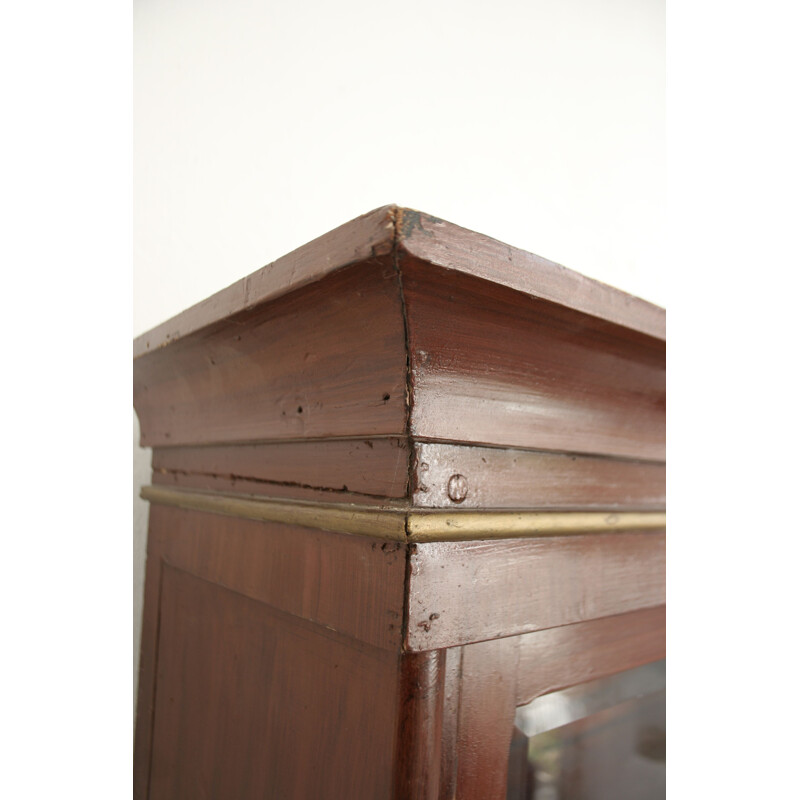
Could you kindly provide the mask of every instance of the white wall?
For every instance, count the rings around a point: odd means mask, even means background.
[[[657,303],[664,304],[666,261],[664,253],[665,0],[440,1],[389,3],[358,1],[136,0],[134,4],[134,334],[140,333],[309,240],[362,213],[390,202],[411,206],[539,254]],[[135,664],[138,660],[146,506],[137,499],[134,518]],[[150,454],[134,445],[134,494],[146,479]]]

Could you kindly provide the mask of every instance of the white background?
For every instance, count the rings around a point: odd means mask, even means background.
[[[129,8],[103,0],[6,4],[0,23],[0,307],[3,517],[0,585],[3,631],[0,731],[4,740],[3,797],[130,797],[132,750],[130,460],[131,336],[341,221],[387,201],[411,205],[544,255],[663,304],[670,309],[668,437],[670,532],[668,547],[669,791],[673,797],[785,797],[796,787],[797,484],[797,344],[798,204],[797,9],[789,2],[742,3],[672,0],[668,3],[668,233],[663,249],[657,209],[639,233],[624,220],[638,211],[640,198],[618,214],[620,237],[597,221],[615,216],[602,188],[638,179],[620,156],[587,157],[619,119],[587,124],[605,108],[580,92],[621,55],[598,37],[588,83],[571,71],[585,69],[567,26],[560,30],[566,61],[546,59],[526,78],[521,59],[534,58],[558,34],[535,16],[568,7],[576,42],[618,19],[614,3],[490,4],[465,40],[453,19],[471,7],[463,3],[431,34],[440,5],[391,7],[374,3],[361,15],[315,3],[262,47],[263,26],[238,38],[236,20],[256,7],[230,1],[212,26],[199,2],[194,24],[175,25],[186,4],[136,0],[136,137],[131,106],[132,22]],[[151,38],[171,29],[166,51],[194,50],[160,73],[164,88],[151,88],[164,117],[187,101],[204,122],[193,129],[172,124],[162,146],[177,157],[181,181],[172,175],[154,192],[154,172],[140,161],[152,146],[151,113],[141,101],[142,23],[160,16]],[[468,77],[492,115],[504,110],[527,130],[527,139],[446,98]],[[282,51],[267,97],[242,106],[231,81],[249,86],[253,63]],[[249,174],[220,168],[233,149],[248,153]],[[241,109],[234,134],[224,116],[244,107],[270,122],[256,131]],[[348,118],[336,116],[332,82],[344,76]],[[552,159],[526,145],[539,135],[563,145]],[[649,135],[629,151],[646,173]],[[402,30],[418,44],[369,45]],[[170,251],[166,268],[147,275],[159,247]],[[196,267],[216,237],[211,275]],[[151,227],[140,199],[162,209]],[[153,45],[147,60],[165,59],[164,47]],[[194,179],[179,155],[195,155]],[[233,109],[202,99],[231,96]],[[560,76],[569,77],[569,93],[555,92]],[[629,271],[625,277],[604,271],[612,263]],[[260,193],[261,211],[243,206]],[[347,130],[334,152],[326,142]],[[242,242],[249,255],[228,258]],[[643,1],[631,14],[650,16]],[[660,203],[657,190],[643,204]]]

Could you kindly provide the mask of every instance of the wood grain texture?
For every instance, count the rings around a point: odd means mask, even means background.
[[[405,545],[361,536],[347,535],[276,523],[260,522],[154,505],[151,509],[150,537],[166,563],[286,612],[379,647],[396,650],[400,647],[405,571]]]
[[[134,360],[134,403],[141,425],[141,446],[214,444],[314,438],[386,435],[406,434],[406,360],[404,324],[397,275],[389,257],[363,263],[341,270],[276,302],[264,304],[186,336],[171,345]]]
[[[660,605],[665,603],[665,535],[657,532],[643,533],[636,532],[493,541],[419,543],[411,546],[408,596],[408,626],[405,643],[409,652],[436,649],[550,628]]]
[[[212,798],[317,800],[321,798],[390,797],[393,745],[396,725],[397,655],[347,639],[278,611],[235,592],[170,567],[165,567],[160,613],[160,639],[152,763],[149,797],[153,800]]]
[[[410,346],[412,393],[410,433],[418,438],[614,456],[656,461],[664,461],[665,377],[665,346],[661,341],[467,275],[449,272],[407,257],[401,261]]]
[[[229,491],[288,497],[287,490],[304,490],[303,496],[329,502],[347,498],[352,502],[362,502],[366,499],[401,499],[408,495],[408,445],[406,439],[390,438],[296,442],[280,442],[252,445],[156,448],[153,453],[154,478],[161,484],[190,485],[185,479],[190,478],[201,482],[204,478],[206,488],[217,488]]]
[[[186,310],[134,340],[134,358],[175,342],[221,320],[299,289],[351,264],[388,253],[394,248],[447,269],[460,271],[615,323],[657,338],[665,339],[665,312],[661,308],[538,256],[418,211],[386,205],[350,221],[306,244]]]
[[[660,530],[549,531],[540,538],[494,538],[477,512],[494,508],[496,533],[525,509],[559,513],[573,525],[578,511],[615,525],[617,517],[664,525],[664,313],[661,309],[515,248],[415,211],[385,206],[301,248],[135,340],[134,399],[145,446],[155,447],[152,497],[162,504],[151,507],[135,752],[135,798],[407,798],[488,800],[504,798],[515,707],[537,695],[663,657],[664,535]],[[358,536],[311,528],[322,508],[330,520],[358,514]],[[468,523],[477,541],[425,541],[439,520],[461,534]],[[274,518],[281,499],[306,500],[304,516]],[[376,512],[390,516],[398,541],[389,541]],[[215,503],[190,488],[217,491]],[[223,516],[239,510],[261,520]]]
[[[169,472],[154,472],[152,478],[153,485],[184,490],[196,490],[207,492],[241,495],[269,499],[320,503],[357,504],[361,506],[372,506],[384,508],[405,508],[408,504],[406,498],[395,499],[350,492],[326,489],[317,489],[309,487],[263,481],[191,473],[187,473]]]
[[[417,507],[444,508],[631,509],[652,510],[665,508],[665,466],[659,463],[498,448],[461,446],[435,443],[416,443],[413,468],[414,482],[413,505]],[[467,488],[464,499],[451,498],[448,487],[453,476],[462,476]]]
[[[450,270],[468,274],[565,307],[605,320],[659,339],[665,339],[665,311],[660,307],[566,268],[554,262],[421,212],[402,208],[397,210],[398,248],[419,259]]]
[[[526,634],[519,637],[519,673],[516,705],[524,705],[540,695],[604,677],[664,658],[666,649],[666,608],[662,606]]]
[[[442,711],[441,762],[439,788],[439,800],[455,800],[457,796],[457,784],[459,753],[458,726],[461,701],[462,660],[463,647],[452,647],[444,651],[445,659]]]
[[[515,713],[518,642],[514,637],[472,644],[463,648],[458,731],[457,798],[461,800],[504,800],[506,793],[508,758]]]
[[[361,216],[317,238],[233,284],[135,339],[133,349],[135,358],[181,339],[221,320],[286,294],[316,281],[345,266],[382,254],[388,254],[393,247],[395,231],[395,207],[385,206]]]
[[[393,799],[398,800],[437,800],[440,780],[440,769],[442,758],[442,727],[445,675],[445,654],[442,650],[424,653],[403,654],[400,663],[400,688],[399,723],[395,754],[395,777]]]
[[[159,623],[160,595],[163,563],[159,537],[148,535],[142,624],[139,657],[139,672],[134,743],[133,794],[135,800],[146,800],[150,775],[152,738],[155,704],[156,671],[158,659]]]

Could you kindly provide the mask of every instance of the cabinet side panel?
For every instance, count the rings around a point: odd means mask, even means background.
[[[397,655],[337,635],[210,582],[165,565],[162,582],[159,643],[150,797],[154,800],[193,800],[199,797],[316,800],[323,797],[388,797],[391,791],[392,756],[396,725]]]
[[[370,537],[342,534],[279,523],[255,521],[202,512],[152,505],[150,538],[157,541],[160,552],[167,563],[286,612],[371,644],[396,651],[400,647],[405,571],[405,545],[398,542],[386,542]]]
[[[157,657],[161,576],[162,562],[157,543],[152,537],[148,537],[148,550],[146,566],[141,641],[139,660],[139,672],[134,749],[133,796],[135,800],[146,800],[148,790],[154,706]]]

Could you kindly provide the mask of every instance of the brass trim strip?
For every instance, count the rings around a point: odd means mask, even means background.
[[[662,529],[666,527],[666,514],[662,512],[590,512],[556,511],[552,512],[518,511],[454,511],[444,510],[443,512],[415,511],[409,514],[407,525],[409,539],[416,542],[534,537],[597,533],[627,530],[641,530]]]
[[[419,542],[536,537],[621,531],[662,529],[666,527],[666,514],[662,512],[609,512],[470,510],[419,510],[282,500],[177,489],[158,486],[144,486],[141,491],[141,497],[153,503],[261,521],[271,521],[392,540]]]
[[[405,541],[405,511],[394,509],[381,509],[369,507],[311,503],[300,501],[276,500],[172,489],[158,486],[144,486],[141,491],[141,497],[155,503],[261,521],[273,521],[352,534],[368,535],[384,539]]]

